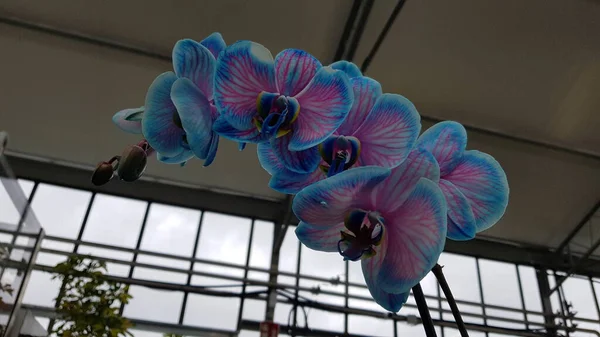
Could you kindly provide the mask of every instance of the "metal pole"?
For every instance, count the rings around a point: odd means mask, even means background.
[[[24,273],[23,278],[18,291],[10,314],[9,319],[6,325],[5,336],[19,336],[21,326],[16,326],[15,324],[16,320],[21,308],[26,289],[36,262],[38,253],[40,252],[42,241],[44,237],[44,230],[40,229],[38,233],[37,239],[30,255],[28,263]]]
[[[201,210],[200,218],[198,223],[198,227],[196,232],[194,246],[192,252],[192,258],[195,258],[197,253],[203,220],[205,212]],[[183,324],[185,310],[189,293],[186,291],[183,298],[180,314],[179,320],[179,324]],[[187,278],[186,284],[188,287],[191,283],[192,273],[188,273]],[[190,265],[188,270],[191,272],[194,270],[194,260],[190,261]]]
[[[524,294],[519,267],[518,265],[515,265],[516,272],[518,281],[519,293],[521,302],[521,306],[524,311],[523,313],[526,329],[530,329],[529,328],[528,316],[526,312],[526,307]]]
[[[548,326],[547,331],[547,336],[549,337],[556,336],[557,330],[555,327],[554,316],[552,305],[550,297],[550,290],[547,271],[544,269],[536,269],[536,275],[543,313],[544,313],[544,321],[546,326]]]
[[[242,296],[240,300],[240,304],[238,312],[237,328],[235,329],[240,332],[245,299],[246,295],[247,282],[246,281],[248,277],[248,268],[244,270],[244,281],[242,287]],[[247,254],[245,263],[246,267],[248,267],[250,262],[251,249],[253,238],[255,227],[255,221],[256,220],[252,219],[251,224],[251,229],[248,242]]]

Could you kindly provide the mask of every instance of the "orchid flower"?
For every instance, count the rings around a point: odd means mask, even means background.
[[[367,286],[375,301],[388,311],[397,312],[407,300],[410,289],[423,279],[436,263],[444,247],[447,229],[447,207],[443,194],[438,186],[440,170],[434,156],[423,148],[416,147],[404,162],[394,169],[371,166],[360,167],[346,171],[308,186],[296,195],[293,202],[293,210],[300,222],[295,232],[300,241],[310,249],[327,252],[338,252],[345,260],[360,261]]]
[[[216,58],[226,45],[220,33],[213,33],[200,43],[187,39],[178,41],[173,50],[173,64],[174,72],[166,72],[158,76],[151,85],[146,95],[144,115],[142,121],[142,132],[152,147],[163,156],[161,160],[169,162],[184,162],[195,156],[205,161],[204,166],[210,165],[215,157],[219,140],[218,135],[212,131],[212,125],[218,114],[212,102]]]
[[[328,138],[340,125],[347,116],[352,104],[353,98],[349,80],[345,73],[329,67],[323,67],[318,60],[306,52],[295,49],[287,49],[281,52],[273,59],[270,51],[260,44],[248,41],[239,41],[227,47],[217,60],[214,97],[216,106],[221,115],[214,124],[214,130],[224,137],[241,142],[262,143],[269,142],[280,159],[290,170],[301,173],[312,172],[319,164],[316,146]]]
[[[307,173],[300,173],[292,171],[269,144],[258,144],[258,155],[260,163],[272,176],[269,184],[271,188],[283,193],[294,194],[313,183],[334,175],[353,167],[366,166],[378,166],[392,168],[403,162],[415,144],[421,128],[420,117],[414,105],[407,99],[400,95],[383,93],[380,85],[377,81],[354,72],[358,77],[350,78],[354,96],[354,102],[348,116],[335,132],[322,143],[317,146],[319,150],[305,154],[305,157],[312,156],[311,161],[319,161],[319,166]],[[350,72],[355,69],[346,65]]]
[[[474,150],[466,150],[467,140],[467,134],[465,128],[457,122],[445,121],[436,124],[424,132],[418,140],[418,144],[432,153],[439,163],[441,174],[439,185],[446,199],[448,206],[448,238],[455,240],[468,240],[474,238],[476,234],[491,227],[502,217],[508,204],[509,188],[506,175],[499,163],[491,156],[482,152]]]
[[[142,120],[144,112],[144,108],[143,106],[139,108],[130,108],[119,111],[113,115],[112,122],[123,131],[134,134],[142,134]]]

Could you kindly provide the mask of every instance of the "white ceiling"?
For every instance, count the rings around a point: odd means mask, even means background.
[[[413,101],[422,114],[442,119],[454,119],[480,128],[600,155],[600,30],[600,2],[584,0],[432,0],[428,1],[408,0],[367,73],[381,82],[385,91],[401,93]],[[119,152],[125,144],[137,141],[136,137],[118,132],[109,119],[119,109],[142,105],[146,89],[156,75],[171,68],[169,62],[0,23],[0,127],[11,134],[10,148],[15,151],[92,165]],[[228,42],[246,38],[260,42],[275,52],[290,47],[306,49],[327,64],[332,59],[352,4],[350,0],[270,1],[119,1],[85,2],[74,0],[37,1],[31,0],[4,0],[0,5],[0,16],[16,18],[135,46],[168,56],[174,43],[181,38],[201,39],[213,31],[220,31]],[[511,188],[510,204],[503,220],[484,235],[496,238],[555,247],[600,198],[600,160],[551,150],[471,131],[470,147],[492,153],[506,170]],[[268,198],[284,198],[267,187],[268,175],[260,169],[252,146],[239,154],[235,144],[223,141],[214,165],[204,169],[197,161],[184,168],[154,163],[148,169],[149,175],[206,188],[221,189]],[[394,6],[396,1],[376,1],[354,60],[360,63],[369,51]]]

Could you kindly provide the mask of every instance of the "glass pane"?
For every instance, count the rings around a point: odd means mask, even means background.
[[[135,267],[133,275],[134,278],[149,280],[153,281],[170,283],[187,284],[188,274],[171,271],[166,271],[143,267]],[[172,268],[180,269],[185,271],[189,270],[190,262],[144,255],[138,255],[137,262],[155,266],[164,266]]]
[[[573,306],[572,311],[577,312],[576,317],[587,318],[597,320],[599,319],[592,291],[591,285],[588,279],[584,279],[577,277],[569,277],[562,285],[566,302],[570,302]]]
[[[296,273],[297,269],[298,249],[299,242],[294,232],[295,228],[291,226],[286,232],[282,246],[280,250],[279,267],[280,271],[284,271],[294,273]]]
[[[304,327],[306,322],[306,316],[310,329],[316,329],[337,332],[344,332],[345,315],[341,313],[330,312],[317,309],[313,308],[305,308],[305,310],[299,307],[298,316],[298,320],[297,322],[299,326]]]
[[[377,318],[365,316],[349,315],[348,328],[348,332],[352,334],[359,334],[367,336],[376,336],[389,337],[394,336],[393,327],[394,322],[390,320],[379,319]]]
[[[542,311],[540,294],[537,280],[537,276],[534,268],[526,266],[519,266],[519,270],[525,303],[525,309],[530,312],[534,311],[538,312]],[[544,316],[535,314],[529,313],[527,315],[527,320],[531,322],[544,323]]]
[[[83,240],[93,242],[122,247],[134,248],[138,240],[140,229],[147,206],[146,202],[120,197],[98,194],[95,199],[84,231]]]
[[[162,337],[165,335],[162,333],[154,332],[139,330],[129,330],[133,335],[135,337]]]
[[[125,317],[159,322],[172,323],[177,323],[181,309],[183,297],[183,293],[179,292],[163,290],[158,290],[132,285],[130,288],[130,293],[133,297],[126,306],[124,312]]]
[[[169,254],[187,256],[192,256],[193,248],[200,220],[201,211],[159,204],[151,204],[147,221],[145,228],[141,245],[141,249]]]
[[[31,275],[25,294],[23,303],[28,304],[47,307],[54,307],[55,299],[59,292],[61,285],[61,281],[57,279],[53,280],[52,279],[53,274],[40,271],[34,270]]]
[[[243,319],[256,321],[261,322],[265,319],[266,306],[266,302],[260,300],[246,299],[244,302],[243,314],[242,315]]]
[[[479,303],[481,300],[480,298],[476,262],[475,258],[447,253],[442,253],[438,263],[443,266],[443,271],[449,285],[455,298],[457,299],[471,301]]]
[[[300,274],[314,276],[326,279],[336,279],[342,282],[345,282],[345,263],[342,257],[337,253],[333,253],[321,252],[306,248],[305,246],[302,246],[301,253]]]
[[[273,237],[274,223],[270,222],[256,220],[254,224],[254,231],[250,254],[250,266],[255,267],[268,269],[270,266],[271,256],[273,241]],[[293,232],[293,228],[289,228],[288,230]]]
[[[93,256],[99,258],[109,258],[118,260],[123,261],[132,261],[133,255],[132,253],[125,252],[114,250],[99,248],[84,245],[80,245],[78,249],[79,253]],[[107,274],[115,276],[127,277],[129,275],[130,267],[129,265],[119,263],[107,262]]]
[[[480,260],[481,276],[483,285],[484,301],[487,304],[517,308],[522,308],[515,265],[506,263],[486,260]]]
[[[44,229],[47,235],[76,239],[79,233],[80,228],[91,197],[90,192],[61,187],[44,184],[40,184],[37,189],[32,202],[32,208],[41,225]]]
[[[245,265],[248,248],[251,223],[250,219],[215,213],[205,212],[201,226],[201,230],[196,257],[198,258],[241,265]]]
[[[225,330],[235,330],[237,327],[237,320],[240,302],[240,299],[231,297],[218,297],[195,294],[189,294],[184,318],[184,324],[189,325]]]
[[[257,331],[241,330],[238,336],[239,337],[260,337],[260,333]]]

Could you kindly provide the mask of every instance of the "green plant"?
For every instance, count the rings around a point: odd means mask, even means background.
[[[57,313],[64,319],[64,323],[59,324],[51,330],[58,336],[65,337],[94,336],[103,337],[134,336],[127,330],[132,326],[131,322],[119,314],[119,304],[127,304],[132,297],[128,294],[129,286],[107,279],[104,273],[106,269],[105,262],[77,256],[71,256],[68,260],[55,266],[53,271],[57,274],[52,278],[62,279],[63,287],[57,298]]]

